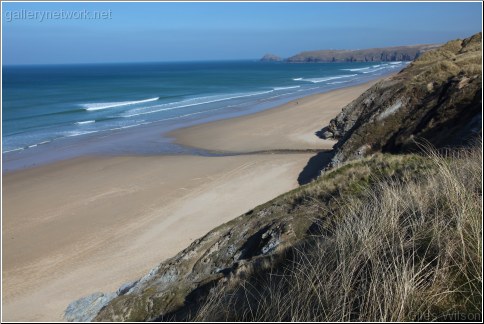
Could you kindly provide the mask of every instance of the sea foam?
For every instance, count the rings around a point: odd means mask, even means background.
[[[89,121],[84,121],[76,122],[77,125],[81,125],[95,123],[95,120],[87,120]]]
[[[356,72],[366,70],[370,68],[371,67],[366,67],[362,68],[358,68],[346,69],[342,69],[340,70],[347,71]]]
[[[275,91],[284,90],[291,89],[300,88],[300,86],[289,86],[285,87],[274,87],[273,90]]]
[[[345,81],[340,81],[328,82],[328,84],[332,85],[336,84],[340,84],[350,82],[353,80],[347,80]]]
[[[376,68],[366,71],[361,72],[365,74],[370,73],[376,72],[378,71],[387,69],[389,67],[376,67]]]
[[[240,98],[255,96],[272,92],[275,90],[271,90],[267,91],[263,91],[246,93],[237,93],[225,95],[221,95],[207,96],[188,99],[176,102],[169,103],[134,109],[120,116],[125,118],[143,115],[157,113],[157,112],[173,110],[193,106],[223,101]]]
[[[24,150],[24,148],[13,148],[15,149],[6,150],[1,153],[7,153],[11,152]]]
[[[350,77],[356,76],[358,74],[353,74],[349,75],[340,75],[331,77],[317,78],[304,78],[300,81],[304,81],[314,83],[319,83],[337,79],[345,78]]]
[[[105,109],[118,107],[132,105],[155,101],[159,100],[159,96],[155,98],[151,98],[142,100],[134,101],[114,102],[96,103],[92,103],[82,104],[86,111],[93,111]]]

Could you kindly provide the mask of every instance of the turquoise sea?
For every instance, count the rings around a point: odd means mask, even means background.
[[[27,156],[30,164],[36,159],[40,162],[52,159],[87,153],[110,153],[114,154],[184,152],[183,148],[178,147],[162,136],[164,132],[175,128],[211,120],[246,114],[269,108],[299,97],[357,84],[391,73],[397,72],[405,66],[407,62],[329,63],[299,64],[277,63],[267,63],[255,61],[223,61],[215,62],[64,65],[20,66],[3,66],[2,129],[2,155],[8,169],[22,166],[22,161]]]

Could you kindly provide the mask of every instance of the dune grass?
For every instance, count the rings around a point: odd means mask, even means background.
[[[455,320],[473,321],[481,319],[482,281],[482,149],[480,143],[473,149],[440,153],[427,148],[426,155],[433,170],[427,177],[400,179],[384,177],[357,195],[346,195],[335,212],[340,220],[324,232],[309,239],[287,258],[283,268],[274,269],[256,278],[251,277],[215,287],[192,320],[265,321],[432,321]],[[327,213],[325,205],[320,203],[321,213]]]
[[[482,72],[482,34],[479,33],[463,41],[461,40],[454,40],[447,43],[438,49],[426,52],[411,64],[413,67],[413,74],[411,84],[416,85],[429,82],[440,83],[447,81],[450,78],[462,74],[470,76],[475,75],[480,75]]]

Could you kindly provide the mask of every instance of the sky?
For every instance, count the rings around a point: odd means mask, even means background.
[[[101,63],[257,59],[269,52],[286,58],[305,50],[330,49],[354,49],[443,42],[457,38],[464,38],[481,31],[482,11],[481,3],[329,3],[152,3],[53,3],[2,3],[2,65],[38,64]],[[93,15],[101,13],[104,19],[82,19],[88,15]]]

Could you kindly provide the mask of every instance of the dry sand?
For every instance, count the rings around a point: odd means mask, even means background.
[[[217,226],[297,186],[297,177],[314,154],[299,153],[295,154],[254,154],[218,157],[176,156],[126,157],[84,157],[6,174],[3,178],[3,207],[2,252],[3,270],[2,286],[3,300],[3,321],[61,321],[63,309],[72,301],[97,291],[113,291],[122,284],[143,275],[161,261],[174,255],[195,239]],[[245,152],[284,149],[311,149],[330,148],[334,143],[320,140],[314,134],[339,112],[341,108],[367,89],[369,84],[308,97],[274,109],[248,116],[206,124],[172,132],[179,143],[213,150]]]

